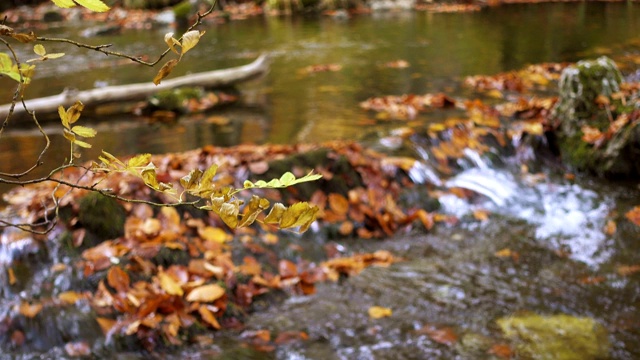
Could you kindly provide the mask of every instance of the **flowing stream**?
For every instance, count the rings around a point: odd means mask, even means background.
[[[249,316],[248,330],[305,331],[310,338],[266,353],[247,348],[234,332],[218,334],[211,350],[183,349],[167,358],[274,359],[482,359],[498,356],[488,352],[500,334],[497,319],[519,314],[568,315],[593,319],[606,328],[610,359],[640,359],[640,274],[620,275],[618,267],[640,264],[640,229],[624,219],[624,213],[640,202],[637,184],[617,184],[581,177],[568,181],[561,172],[549,170],[542,179],[523,173],[505,157],[495,163],[468,151],[462,172],[445,179],[428,165],[428,151],[415,141],[412,149],[425,160],[412,170],[413,179],[446,188],[459,187],[475,193],[469,200],[447,195],[440,199],[442,211],[462,219],[456,226],[440,225],[430,232],[409,232],[384,241],[342,240],[336,244],[348,252],[387,249],[407,260],[386,268],[374,267],[341,282],[320,284],[316,295],[289,297]],[[453,96],[470,95],[459,83],[465,75],[498,73],[545,61],[573,61],[602,54],[639,54],[640,8],[632,3],[580,3],[500,6],[474,13],[438,14],[396,12],[357,17],[345,21],[328,18],[261,18],[212,26],[205,38],[208,42],[190,53],[189,65],[180,64],[177,74],[193,69],[206,70],[245,63],[260,52],[270,51],[274,61],[268,77],[242,87],[248,106],[228,109],[214,115],[230,119],[222,124],[207,117],[182,118],[176,124],[147,124],[134,119],[115,119],[94,124],[99,132],[93,148],[111,150],[117,155],[144,152],[160,153],[186,150],[208,144],[315,142],[336,139],[361,139],[385,149],[384,136],[405,123],[376,121],[357,104],[371,96],[445,91]],[[66,48],[80,65],[66,68],[47,63],[30,90],[30,96],[51,95],[72,84],[84,90],[103,80],[113,84],[147,81],[154,73],[131,65],[116,66],[97,55]],[[37,156],[37,134],[23,128],[5,134],[0,142],[0,162],[18,168],[20,160]],[[77,326],[96,336],[100,329],[84,324],[71,313],[62,315],[57,326],[32,329],[43,340],[30,354],[12,354],[21,358],[64,357],[62,350],[47,348],[66,336],[51,329]],[[163,46],[162,31],[145,33],[131,32],[119,37],[90,40],[113,43],[129,52],[158,53]],[[32,249],[34,266],[26,271],[24,293],[35,292],[50,275],[38,267],[37,262],[59,261],[54,248],[42,260],[37,249]],[[311,251],[322,248],[329,241],[310,231],[295,242]],[[304,75],[299,70],[311,64],[342,64],[342,71]],[[424,328],[449,328],[458,338],[448,345]],[[61,137],[55,134],[51,162],[61,161],[67,152]],[[394,315],[374,321],[366,312],[373,305],[391,308]],[[414,121],[425,125],[449,115],[440,113],[420,114]],[[0,247],[0,263],[28,249]],[[69,288],[74,274],[62,273],[51,286]],[[405,69],[384,69],[384,62],[405,59],[411,66]],[[487,221],[474,221],[473,211],[483,209],[491,214]],[[108,355],[128,360],[140,355],[124,353]],[[605,230],[609,220],[618,224],[614,234]],[[52,134],[60,130],[52,124],[46,127]],[[495,256],[507,248],[511,255]],[[86,152],[87,160],[97,153]]]

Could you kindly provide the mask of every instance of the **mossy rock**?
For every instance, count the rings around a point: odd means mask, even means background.
[[[79,200],[79,212],[78,217],[80,225],[97,237],[100,240],[104,240],[111,239],[123,236],[126,217],[126,212],[123,206],[114,199],[105,196],[95,192],[90,192]]]
[[[518,354],[520,359],[559,360],[579,360],[606,359],[609,355],[610,346],[607,333],[604,327],[593,319],[584,317],[576,317],[562,314],[550,316],[533,315],[507,317],[498,319],[497,323],[506,338],[514,342],[517,348]]]

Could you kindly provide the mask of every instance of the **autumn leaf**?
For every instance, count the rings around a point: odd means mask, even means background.
[[[130,279],[127,273],[118,266],[114,266],[110,268],[107,274],[107,281],[109,285],[113,288],[119,293],[123,293],[127,291],[129,287],[130,283]]]
[[[88,297],[87,294],[83,293],[79,293],[74,291],[66,291],[68,292],[63,292],[58,295],[58,299],[63,302],[67,304],[74,304],[78,301],[82,299],[86,299]]]
[[[104,12],[110,9],[105,3],[100,0],[52,0],[53,3],[59,7],[64,8],[68,8],[75,7],[76,3],[92,11],[97,12]]]
[[[368,309],[368,314],[371,319],[379,319],[384,317],[388,317],[392,315],[392,310],[389,308],[382,307],[378,306],[373,306]]]
[[[627,266],[618,266],[617,269],[618,274],[622,276],[627,276],[632,275],[638,272],[640,272],[640,265],[631,265]]]
[[[176,59],[172,59],[166,62],[156,75],[153,80],[154,85],[159,85],[163,79],[167,77],[172,71],[174,67],[180,62]]]
[[[169,46],[170,50],[179,55],[179,53],[177,49],[176,50],[176,46],[180,46],[180,42],[172,36],[175,34],[171,32],[166,34],[165,33],[164,39],[165,43]]]
[[[220,243],[224,243],[229,241],[233,238],[231,234],[226,233],[225,231],[220,228],[208,226],[206,227],[198,229],[198,234],[203,240],[210,241]]]
[[[182,47],[181,52],[181,58],[185,54],[191,49],[196,46],[202,36],[204,35],[205,31],[193,30],[183,34],[181,44]]]
[[[221,327],[214,314],[208,309],[206,305],[201,305],[198,309],[198,311],[205,322],[210,325],[214,328],[219,330]]]
[[[158,279],[160,280],[160,286],[167,294],[172,295],[182,296],[184,293],[182,288],[178,282],[172,277],[168,274],[164,272],[160,272],[158,275]]]
[[[432,340],[438,343],[450,346],[454,345],[457,341],[457,336],[451,327],[446,327],[438,328],[429,324],[418,330],[418,333],[425,334],[429,336]]]
[[[604,140],[605,136],[601,131],[596,128],[595,128],[585,125],[586,126],[582,126],[581,130],[583,133],[582,140],[590,144],[596,144]]]
[[[19,309],[20,314],[28,318],[33,318],[43,309],[43,305],[42,303],[38,303],[30,304],[26,302],[21,302]]]
[[[514,352],[508,344],[494,344],[487,352],[488,354],[497,356],[497,357],[505,359],[510,359],[514,357]]]
[[[217,284],[209,284],[194,288],[186,297],[186,300],[192,302],[212,302],[222,297],[225,293],[225,289]]]
[[[640,206],[636,206],[633,208],[625,213],[625,217],[630,221],[635,224],[635,225],[640,226]]]

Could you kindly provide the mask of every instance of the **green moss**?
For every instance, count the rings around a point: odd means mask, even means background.
[[[81,226],[91,232],[100,240],[113,239],[124,235],[124,225],[126,218],[125,208],[114,199],[107,197],[92,191],[79,200],[79,211],[78,218]]]
[[[177,19],[178,18],[185,18],[189,16],[192,10],[192,7],[190,2],[188,1],[184,1],[179,3],[173,7],[173,11]]]
[[[501,318],[496,321],[506,338],[510,339],[516,344],[520,358],[529,359],[583,360],[608,358],[610,345],[608,341],[608,335],[604,327],[591,318],[577,317],[562,314],[551,316],[530,315]]]

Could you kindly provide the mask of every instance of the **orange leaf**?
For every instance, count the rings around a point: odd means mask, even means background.
[[[606,234],[611,236],[615,234],[617,229],[616,222],[613,220],[608,220],[604,228],[604,231]]]
[[[634,208],[628,211],[625,215],[626,218],[630,221],[636,225],[640,226],[640,206],[635,206]]]
[[[473,212],[473,215],[476,220],[483,221],[488,220],[489,216],[489,212],[486,210],[482,209],[478,209]]]
[[[222,297],[225,293],[225,289],[217,284],[208,284],[195,288],[187,295],[186,300],[192,302],[212,302]]]
[[[595,144],[604,140],[605,135],[598,129],[586,125],[581,128],[581,130],[583,133],[582,140],[590,144]]]
[[[33,318],[42,310],[43,306],[41,303],[30,304],[26,302],[22,302],[19,307],[19,313],[28,318]]]
[[[511,358],[515,355],[513,351],[509,345],[505,344],[495,344],[489,349],[487,353],[493,355],[494,355],[500,358],[510,359]]]
[[[339,215],[344,215],[348,212],[349,204],[348,200],[344,196],[335,193],[331,193],[328,197],[329,205],[334,212]]]
[[[9,267],[7,271],[8,271],[8,277],[10,286],[11,285],[15,285],[17,281],[14,271],[12,267]]]
[[[214,314],[208,309],[206,305],[202,305],[197,309],[200,314],[203,320],[214,328],[217,329],[221,329],[221,327]]]
[[[423,333],[427,335],[434,341],[438,343],[450,346],[454,345],[457,341],[457,335],[454,333],[453,329],[449,327],[437,328],[433,326],[428,325],[417,331],[420,333]]]
[[[130,280],[128,274],[118,266],[114,266],[110,268],[110,269],[107,275],[107,281],[109,285],[113,288],[119,293],[126,292],[130,284]]]
[[[80,293],[73,291],[66,291],[68,292],[63,292],[58,295],[58,299],[63,302],[67,304],[74,304],[79,300],[88,298],[87,294]]]

